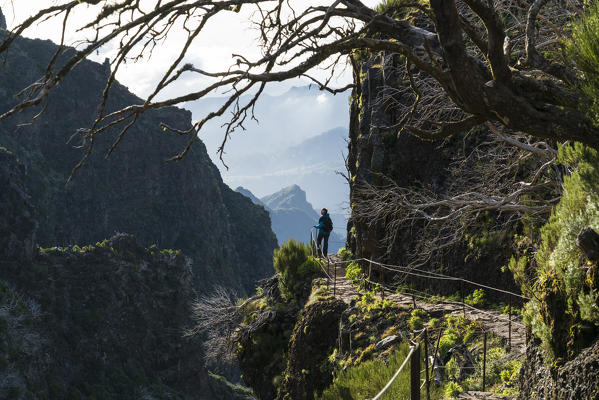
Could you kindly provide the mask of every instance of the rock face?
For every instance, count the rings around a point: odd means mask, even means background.
[[[558,367],[549,368],[542,358],[537,342],[529,343],[526,360],[521,370],[519,399],[533,399],[550,400],[557,399],[564,400],[587,399],[599,399],[599,341],[596,341],[593,345],[584,350],[574,359]]]
[[[33,257],[35,241],[35,233],[37,225],[33,215],[34,211],[23,182],[25,171],[23,165],[19,163],[13,154],[0,147],[0,194],[0,208],[2,212],[0,219],[0,261],[14,260],[19,261],[29,261]]]
[[[17,123],[28,122],[39,110],[29,110],[0,124],[0,144],[17,155],[25,168],[25,182],[30,189],[39,224],[37,239],[40,245],[46,246],[96,243],[118,232],[132,233],[145,246],[180,249],[192,259],[196,287],[203,292],[216,283],[233,288],[242,293],[253,289],[254,282],[272,273],[272,251],[277,246],[267,212],[224,185],[217,169],[211,162],[202,143],[197,141],[188,156],[178,163],[164,163],[166,159],[182,150],[188,139],[165,133],[159,126],[160,121],[182,130],[191,127],[191,115],[188,111],[172,108],[153,111],[138,120],[109,159],[104,156],[120,131],[110,130],[96,137],[93,154],[67,185],[72,168],[82,159],[86,143],[80,143],[76,137],[70,146],[65,144],[78,128],[89,127],[93,120],[109,69],[102,65],[84,60],[52,94],[47,109],[33,125],[15,130]],[[41,76],[46,63],[57,49],[51,42],[18,38],[8,53],[7,64],[0,68],[0,109],[2,113],[15,104],[14,94]],[[128,104],[138,104],[142,101],[117,83],[111,90],[108,110]]]
[[[20,394],[33,393],[40,398],[66,398],[75,394],[107,398],[133,398],[145,392],[156,395],[182,392],[193,398],[211,398],[203,396],[207,383],[200,344],[197,340],[187,340],[182,333],[192,325],[190,307],[195,295],[189,259],[178,252],[143,248],[132,236],[120,234],[93,247],[54,248],[38,253],[31,264],[20,264],[16,269],[4,268],[1,276],[34,304],[38,304],[44,322],[37,328],[39,351],[46,354],[45,363],[34,364],[27,370],[18,367],[23,360],[15,353],[10,352],[9,364],[25,378],[22,386],[16,385]],[[31,382],[29,374],[41,380]],[[24,343],[18,347],[24,352]]]
[[[25,170],[11,153],[0,150],[0,222],[1,226],[0,285],[0,398],[22,399],[29,398],[63,399],[68,398],[140,398],[146,396],[165,396],[172,398],[207,398],[208,381],[199,340],[184,338],[182,333],[193,324],[191,317],[191,303],[196,298],[189,259],[177,251],[142,247],[132,235],[119,234],[94,246],[41,249],[33,247],[36,225],[28,195],[22,181]]]
[[[384,186],[391,180],[400,187],[425,187],[439,195],[447,191],[452,183],[448,168],[457,149],[461,149],[463,137],[455,137],[443,143],[421,140],[407,133],[399,135],[396,126],[405,116],[396,111],[383,100],[383,88],[398,84],[403,78],[398,71],[405,60],[396,54],[377,54],[362,62],[356,77],[358,83],[352,94],[350,109],[350,132],[349,151],[347,164],[351,175],[350,188],[350,203],[352,210],[359,196],[357,188],[361,185]],[[348,224],[347,239],[353,253],[359,258],[387,260],[396,265],[408,265],[407,252],[415,250],[415,242],[421,238],[422,224],[414,223],[410,230],[398,232],[389,249],[384,239],[387,227],[382,221],[366,221],[352,215]],[[475,262],[467,261],[468,246],[452,246],[440,261],[445,273],[465,277],[480,282],[492,282],[494,287],[501,286],[516,289],[510,274],[502,274],[498,267],[509,260],[509,248],[505,242],[500,244],[506,248],[491,248],[481,254]],[[452,293],[459,289],[451,285],[442,284],[435,287],[436,282],[428,280],[420,282],[415,278],[413,285],[426,287],[446,293]],[[432,265],[425,268],[436,268]]]
[[[288,361],[279,398],[283,400],[314,400],[314,392],[319,393],[331,384],[332,380],[331,371],[323,371],[321,366],[327,365],[327,358],[336,346],[339,329],[339,321],[343,312],[347,307],[345,303],[337,298],[326,301],[320,301],[307,306],[304,310],[302,316],[295,325],[289,346],[288,355]]]

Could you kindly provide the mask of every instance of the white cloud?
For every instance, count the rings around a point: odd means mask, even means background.
[[[322,104],[328,101],[328,97],[325,93],[318,95],[316,99],[318,103],[318,104]]]

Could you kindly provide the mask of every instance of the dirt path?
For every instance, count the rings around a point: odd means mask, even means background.
[[[495,311],[487,310],[481,311],[466,307],[465,312],[466,318],[476,321],[480,321],[483,325],[497,336],[505,340],[506,344],[510,339],[509,319],[507,314],[503,314]],[[432,314],[441,312],[453,315],[459,315],[464,314],[464,310],[461,305],[451,304],[433,304],[414,299],[410,296],[385,291],[385,299],[391,299],[397,304],[407,308],[414,308],[414,300],[417,307],[423,309]],[[331,277],[334,277],[336,272],[335,291],[336,297],[341,299],[347,303],[351,302],[352,298],[358,295],[357,289],[345,276],[345,263],[340,263],[338,259],[335,255],[330,255],[330,261],[329,272]],[[518,355],[525,353],[526,345],[526,333],[525,328],[521,321],[512,315],[511,332],[511,350]]]

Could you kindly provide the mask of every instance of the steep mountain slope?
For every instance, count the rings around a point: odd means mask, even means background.
[[[118,234],[95,245],[43,248],[34,247],[37,224],[33,216],[33,206],[24,181],[25,169],[11,152],[0,148],[0,261],[0,398],[13,400],[30,399],[165,399],[246,400],[252,398],[247,389],[234,386],[207,371],[204,365],[203,352],[199,337],[185,337],[185,331],[193,326],[192,304],[198,298],[194,287],[190,259],[178,251],[142,247],[132,235]]]
[[[88,144],[75,136],[69,145],[65,144],[78,128],[87,127],[92,123],[110,66],[84,60],[51,95],[47,109],[34,124],[15,129],[18,124],[29,122],[39,110],[29,110],[0,123],[0,145],[14,152],[25,166],[27,185],[30,189],[40,226],[36,240],[43,246],[96,243],[117,232],[133,233],[143,245],[156,244],[161,247],[180,249],[192,259],[196,287],[203,291],[218,283],[245,292],[252,289],[255,281],[272,273],[272,252],[276,244],[267,213],[227,187],[207,155],[203,143],[197,141],[188,156],[179,163],[164,163],[165,159],[181,151],[187,139],[164,133],[159,124],[163,122],[174,127],[185,129],[191,127],[191,112],[175,108],[152,111],[140,118],[127,134],[110,158],[103,157],[118,135],[118,130],[109,130],[95,137],[94,151],[82,169],[78,171],[71,182],[66,183],[72,169],[82,157]],[[44,73],[43,67],[57,49],[51,42],[18,38],[9,51],[6,62],[0,69],[0,112],[6,112],[15,102],[15,94]],[[142,101],[117,83],[110,93],[109,110],[128,104],[138,104]]]

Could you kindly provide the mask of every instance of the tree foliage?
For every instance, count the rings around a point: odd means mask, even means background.
[[[571,41],[570,39],[567,44],[568,54],[572,59],[583,74],[579,84],[585,96],[584,103],[588,108],[589,114],[595,121],[599,121],[599,4],[593,2],[586,13],[577,21],[573,25]]]

